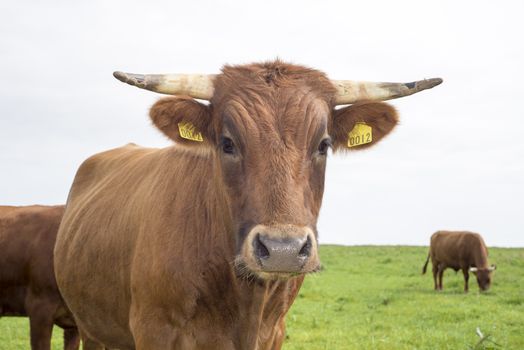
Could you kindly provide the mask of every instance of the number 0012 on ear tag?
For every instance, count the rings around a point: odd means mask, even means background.
[[[372,127],[363,122],[357,122],[352,130],[348,134],[348,141],[347,145],[349,148],[358,146],[372,142]]]
[[[203,142],[203,138],[201,132],[198,131],[192,123],[186,122],[180,122],[178,123],[179,133],[182,138],[194,141]]]

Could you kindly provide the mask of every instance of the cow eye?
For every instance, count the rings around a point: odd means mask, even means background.
[[[235,146],[233,142],[230,138],[226,137],[222,137],[221,142],[222,151],[227,154],[234,154],[235,150]]]
[[[330,146],[331,148],[331,140],[330,138],[326,138],[321,141],[318,147],[318,151],[320,155],[326,155],[329,148]]]

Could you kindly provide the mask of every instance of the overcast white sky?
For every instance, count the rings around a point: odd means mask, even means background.
[[[144,146],[164,146],[170,143],[151,126],[146,112],[159,95],[124,85],[111,77],[114,70],[148,73],[183,72],[216,73],[224,63],[245,63],[277,58],[321,69],[334,79],[409,81],[433,77],[445,78],[442,86],[391,103],[401,112],[401,123],[394,133],[375,148],[346,156],[332,156],[328,162],[325,196],[319,222],[321,243],[356,244],[428,244],[430,234],[439,229],[466,229],[480,232],[490,246],[524,246],[524,112],[520,102],[524,93],[524,6],[522,1],[182,1],[105,1],[1,1],[0,9],[0,204],[64,204],[76,168],[89,155],[133,141]]]

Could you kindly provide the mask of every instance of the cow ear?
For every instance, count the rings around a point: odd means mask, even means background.
[[[398,122],[398,115],[394,107],[386,103],[380,102],[362,102],[337,110],[333,111],[333,122],[331,135],[333,140],[333,147],[334,151],[345,151],[365,149],[374,145],[391,132]]]
[[[149,115],[154,125],[168,137],[178,143],[194,146],[200,146],[209,145],[214,141],[210,107],[199,102],[189,97],[168,97],[159,100],[151,107]]]

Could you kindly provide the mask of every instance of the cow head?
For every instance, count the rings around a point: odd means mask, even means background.
[[[236,243],[236,264],[238,272],[252,274],[264,279],[281,278],[315,271],[320,267],[316,225],[323,194],[326,160],[329,147],[336,151],[365,149],[377,143],[393,129],[397,122],[397,114],[393,106],[375,100],[384,100],[408,95],[438,85],[442,80],[435,79],[405,84],[379,83],[360,83],[348,81],[331,81],[321,72],[277,61],[263,64],[224,67],[221,74],[214,76],[188,75],[135,75],[116,72],[115,77],[122,81],[144,88],[177,96],[159,100],[151,109],[150,115],[155,125],[166,135],[185,148],[212,154],[216,170],[215,174],[223,186],[231,217],[232,230]],[[191,97],[208,100],[209,104],[200,103]],[[361,127],[370,134],[353,132]],[[339,109],[334,108],[342,104],[353,104]]]
[[[470,272],[474,273],[477,279],[478,284],[481,291],[486,291],[490,288],[492,272],[496,269],[496,265],[492,265],[492,266],[485,268],[470,267]]]

